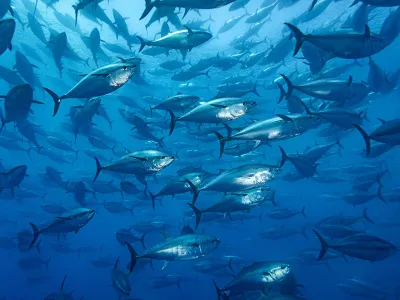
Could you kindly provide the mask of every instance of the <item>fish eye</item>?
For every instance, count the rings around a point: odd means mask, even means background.
[[[127,68],[126,66],[122,66],[124,67],[122,68],[124,71],[128,69]]]

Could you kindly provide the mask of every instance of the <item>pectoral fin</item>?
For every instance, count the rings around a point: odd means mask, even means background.
[[[162,270],[164,270],[168,265],[170,261],[164,261],[164,263],[162,267]]]

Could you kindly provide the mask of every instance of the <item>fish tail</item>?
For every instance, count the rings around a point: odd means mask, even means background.
[[[125,242],[126,246],[127,246],[130,253],[131,259],[131,260],[129,268],[129,273],[133,273],[132,272],[136,264],[138,256],[136,252],[133,248],[129,243]]]
[[[291,81],[286,75],[282,74],[281,75],[282,77],[286,83],[288,87],[288,92],[287,90],[285,97],[286,95],[286,99],[288,99],[292,94],[294,87],[293,83]]]
[[[220,153],[219,158],[221,158],[223,154],[226,142],[227,142],[227,139],[222,136],[223,135],[216,131],[214,132],[213,132],[217,137],[219,141],[220,145]]]
[[[222,291],[217,285],[213,279],[213,283],[216,290],[218,296],[218,300],[220,300],[223,293]]]
[[[323,238],[317,231],[313,229],[314,232],[317,236],[319,240],[321,245],[321,249],[319,255],[317,259],[317,261],[319,261],[323,258],[327,251],[330,246],[327,243]]]
[[[192,209],[194,212],[196,216],[196,224],[195,229],[197,229],[200,222],[201,218],[202,211],[197,208],[192,204],[191,203],[187,203]]]
[[[378,190],[377,191],[377,196],[380,200],[386,204],[387,204],[387,202],[383,197],[383,196],[381,192],[382,186],[379,186]]]
[[[41,248],[40,247],[42,240],[39,240],[39,241],[36,246],[36,249],[39,254],[41,253]]]
[[[74,7],[75,15],[75,28],[77,25],[78,11],[79,11],[77,5],[72,5],[73,9]]]
[[[171,118],[170,125],[170,129],[169,136],[173,133],[176,123],[178,120],[178,119],[171,110],[168,110],[169,113]]]
[[[140,53],[145,47],[146,45],[147,47],[147,42],[141,37],[137,35],[137,37],[136,35],[137,39],[140,41],[140,48],[138,52]]]
[[[251,92],[259,97],[261,97],[261,96],[257,90],[258,82],[256,81]]]
[[[280,145],[279,148],[281,152],[281,161],[279,167],[280,168],[282,168],[286,161],[287,161],[288,157],[286,153],[282,147]]]
[[[375,222],[371,219],[367,213],[367,208],[364,208],[362,216],[363,218],[364,219],[368,222],[372,224],[375,224]]]
[[[295,56],[299,51],[302,46],[303,42],[304,43],[306,35],[303,34],[300,30],[300,29],[293,25],[288,23],[283,23],[287,26],[288,26],[294,36],[296,40],[296,44],[293,56]]]
[[[43,87],[43,88],[52,98],[54,102],[54,110],[53,115],[54,117],[57,113],[58,112],[61,101],[61,98],[55,93],[51,90],[47,88]]]
[[[148,192],[150,196],[152,201],[152,206],[154,210],[155,208],[155,203],[156,195],[155,195],[149,191]]]
[[[308,218],[305,212],[305,208],[307,207],[303,206],[301,212],[302,215],[306,218]]]
[[[312,115],[313,114],[308,107],[303,101],[300,101],[303,106],[305,110],[308,115]]]
[[[337,144],[340,149],[344,149],[343,145],[341,143],[339,138],[337,138],[336,142],[336,146]]]
[[[205,73],[204,75],[211,79],[210,75],[209,74],[209,73],[211,69],[208,69]]]
[[[49,263],[51,259],[51,257],[49,257],[46,262],[45,265],[46,265],[46,269],[48,272],[49,268]]]
[[[33,247],[37,240],[40,234],[40,232],[36,225],[32,223],[29,223],[31,226],[33,230],[33,237],[29,247],[30,250]]]
[[[35,5],[35,6],[34,10],[33,15],[35,15],[37,9],[38,1],[39,0],[36,0]]]
[[[200,191],[199,190],[190,180],[186,179],[185,180],[189,185],[192,191],[193,195],[193,197],[192,204],[195,205],[195,203],[198,197]]]
[[[357,124],[353,124],[353,125],[361,134],[365,142],[366,145],[366,149],[367,157],[370,153],[370,149],[371,145],[370,145],[371,143],[369,135],[358,125]]]
[[[146,232],[141,236],[140,241],[144,249],[146,250],[145,242],[144,239],[147,234],[147,232]]]
[[[141,20],[147,16],[155,6],[155,2],[153,2],[150,0],[146,0],[145,3],[145,9],[142,14],[139,20]]]
[[[93,183],[96,181],[100,173],[103,169],[103,168],[100,163],[97,157],[95,156],[94,158],[96,162],[96,173],[94,178]]]
[[[278,82],[275,84],[277,84],[280,90],[280,97],[278,101],[278,104],[282,102],[281,101],[287,96],[287,94],[284,89],[282,85]]]

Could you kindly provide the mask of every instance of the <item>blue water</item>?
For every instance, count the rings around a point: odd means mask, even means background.
[[[254,219],[241,222],[226,219],[223,223],[202,221],[197,232],[219,237],[221,245],[205,258],[186,262],[172,262],[162,271],[162,262],[154,260],[154,271],[147,265],[144,270],[134,270],[129,277],[132,287],[131,297],[148,300],[157,299],[218,299],[211,279],[223,288],[232,278],[194,272],[192,265],[200,260],[213,258],[215,262],[221,262],[224,255],[238,256],[249,264],[259,261],[281,261],[290,263],[297,281],[302,285],[301,294],[307,299],[351,299],[337,285],[355,277],[382,288],[392,294],[386,299],[391,299],[398,286],[398,255],[394,255],[383,261],[373,263],[349,257],[349,263],[342,259],[331,261],[329,269],[322,265],[301,263],[295,259],[299,251],[310,248],[319,249],[320,245],[312,230],[316,223],[326,217],[340,214],[358,217],[367,206],[369,215],[376,225],[360,222],[353,227],[389,241],[395,245],[400,245],[398,215],[400,211],[397,196],[386,205],[377,198],[356,208],[340,199],[352,191],[352,180],[326,184],[307,179],[290,182],[278,178],[267,184],[276,190],[276,200],[279,206],[299,210],[305,205],[307,218],[300,215],[281,221],[270,220],[266,214],[274,207],[268,204],[250,211]],[[126,147],[130,152],[158,148],[156,143],[138,139],[130,135],[132,127],[121,116],[118,110],[126,107],[118,100],[117,95],[129,97],[139,108],[129,110],[140,117],[153,103],[148,103],[141,97],[152,96],[163,100],[178,93],[181,82],[170,80],[171,76],[180,70],[161,76],[152,76],[147,72],[159,68],[159,64],[170,59],[182,60],[182,55],[172,49],[169,55],[151,56],[140,54],[142,77],[148,85],[139,85],[130,81],[118,90],[102,97],[102,105],[113,122],[112,127],[97,114],[93,119],[94,126],[112,139],[113,143],[105,142],[111,147],[116,145],[116,155],[110,150],[97,149],[90,144],[86,136],[79,134],[75,143],[74,135],[66,130],[61,122],[69,122],[69,107],[82,105],[81,101],[74,99],[63,100],[58,114],[53,118],[53,101],[38,85],[34,89],[34,99],[46,103],[42,105],[33,104],[29,119],[50,135],[60,133],[71,146],[80,152],[75,160],[75,153],[64,153],[47,143],[46,134],[37,136],[38,144],[64,155],[69,162],[58,162],[38,153],[33,144],[20,135],[12,123],[6,124],[1,134],[7,140],[6,132],[15,132],[14,138],[20,137],[17,142],[25,149],[32,147],[30,158],[26,152],[0,148],[1,162],[7,170],[19,165],[28,165],[27,176],[16,190],[21,189],[37,193],[41,197],[25,198],[12,197],[8,190],[2,191],[0,205],[0,236],[12,238],[15,243],[18,232],[31,229],[29,222],[39,224],[51,221],[55,216],[41,210],[40,204],[59,204],[68,209],[80,207],[73,194],[60,187],[49,187],[43,184],[40,175],[49,166],[61,172],[62,180],[72,182],[85,181],[89,187],[96,171],[95,161],[83,152],[89,149],[95,150],[108,158],[108,162],[100,159],[104,165],[123,156]],[[118,299],[118,295],[111,284],[112,265],[106,268],[95,268],[90,261],[108,255],[114,261],[120,256],[119,267],[124,270],[130,259],[128,249],[117,242],[115,232],[141,222],[161,221],[159,230],[148,233],[145,242],[148,248],[165,240],[161,233],[164,223],[169,225],[165,232],[172,236],[179,235],[184,222],[194,227],[195,217],[185,217],[190,210],[186,203],[191,201],[192,195],[188,193],[176,197],[166,196],[152,210],[150,197],[144,206],[135,207],[133,217],[129,211],[114,215],[102,207],[104,202],[122,201],[119,191],[111,194],[96,193],[96,200],[90,192],[86,194],[87,207],[96,210],[94,218],[76,234],[71,232],[66,237],[42,236],[40,257],[45,260],[50,259],[47,271],[45,265],[35,270],[22,269],[18,263],[20,259],[38,254],[35,249],[23,253],[16,248],[0,248],[1,269],[0,296],[9,299],[43,299],[46,295],[59,290],[62,279],[67,274],[64,291],[71,292],[74,299]],[[308,146],[330,142],[318,136],[321,127],[289,140],[272,143],[256,150],[254,155],[234,158],[226,155],[219,159],[219,146],[216,138],[206,142],[189,135],[185,126],[177,126],[172,136],[168,136],[169,115],[160,110],[158,116],[146,118],[146,122],[159,121],[166,125],[164,130],[150,125],[157,137],[164,137],[165,151],[174,155],[180,149],[176,142],[185,142],[207,154],[196,159],[179,155],[175,162],[157,174],[156,180],[151,176],[147,177],[148,191],[157,192],[176,175],[176,171],[186,166],[200,166],[214,173],[244,164],[257,163],[276,164],[280,159],[279,144],[289,153],[303,152]],[[62,58],[63,69],[61,78],[49,50],[29,29],[18,22],[12,42],[13,48],[0,56],[0,65],[12,69],[15,63],[15,51],[20,51],[37,67],[33,70],[43,86],[51,89],[60,95],[66,93],[76,82],[68,75],[69,69],[85,75],[96,69],[92,56],[78,33],[61,25],[54,16],[53,9],[74,17],[73,0],[62,0],[49,7],[39,0],[38,10],[44,19],[39,21],[48,39],[50,29],[67,34],[70,47],[83,59],[89,58],[89,68],[83,63]],[[353,130],[340,139],[344,149],[320,160],[318,170],[366,165],[376,162],[387,167],[390,173],[382,178],[382,192],[387,198],[398,185],[398,149],[394,148],[375,160],[363,158],[361,151],[366,147],[360,134]],[[244,97],[258,102],[254,113],[229,123],[232,127],[244,125],[243,119],[248,121],[268,119],[277,113],[288,114],[285,105],[277,105],[279,89],[267,90],[262,86],[269,84],[282,73],[289,74],[296,69],[302,74],[309,74],[309,69],[300,61],[301,52],[293,58],[292,49],[277,72],[266,79],[258,80],[260,97],[250,93]],[[98,4],[113,21],[112,9],[117,9],[126,20],[130,34],[152,40],[159,31],[166,18],[145,28],[154,10],[144,20],[138,20],[144,8],[144,1],[110,0]],[[308,9],[309,0],[301,0],[293,5],[279,10],[275,8],[254,40],[266,40],[249,51],[253,53],[268,49],[282,38],[283,23],[288,22]],[[392,93],[375,95],[356,108],[367,109],[370,122],[364,121],[363,126],[368,133],[381,123],[376,119],[392,120],[400,114],[399,92],[396,88]],[[234,54],[241,52],[228,45],[230,41],[248,29],[245,18],[231,30],[189,52],[186,61],[194,64],[201,59]],[[190,11],[183,21],[214,19],[203,26],[215,35],[223,24],[230,18],[257,11],[263,1],[251,0],[244,8],[231,12],[228,6],[209,10]],[[210,78],[202,76],[189,81],[195,84],[209,86],[209,90],[191,92],[207,102],[217,94],[217,87],[223,79],[237,75],[257,74],[266,67],[257,64],[249,69],[243,69],[238,65],[226,71],[211,67]],[[351,1],[344,0],[331,3],[323,13],[311,21],[298,25],[303,31],[309,33],[341,15],[340,21],[330,29],[334,32],[359,6],[349,8]],[[116,43],[129,51],[124,39],[117,36],[104,21],[101,26],[89,20],[79,12],[78,23],[85,37],[95,28],[99,29],[102,41]],[[398,57],[400,44],[398,39],[373,58],[385,72],[394,73],[400,68]],[[300,235],[278,240],[265,240],[260,237],[259,232],[271,227],[301,230],[306,225],[309,241]],[[181,289],[174,285],[156,290],[148,284],[155,278],[169,274],[181,275]],[[369,16],[371,31],[378,33],[384,20],[395,7],[375,9]],[[360,59],[361,67],[356,67],[338,77],[345,80],[352,74],[355,82],[368,81],[368,59]],[[196,205],[203,208],[220,199],[221,192],[201,192]],[[28,9],[18,0],[13,0],[12,6],[26,24]],[[118,189],[121,178],[104,171],[98,176],[101,181],[109,180]],[[122,55],[107,51],[100,42],[108,58],[99,58],[99,66],[107,65]],[[53,243],[67,243],[74,251],[70,253],[55,252]],[[36,61],[20,43],[29,44],[44,62]],[[6,95],[12,86],[2,79],[0,83],[0,94]],[[352,61],[336,58],[329,62],[331,67]],[[91,252],[78,254],[76,248],[93,246]],[[138,54],[139,44],[132,44],[131,57]],[[43,282],[30,283],[27,279],[44,276]],[[294,169],[288,162],[283,168],[283,174]],[[144,186],[132,176],[128,177],[142,190]],[[144,251],[139,243],[134,243],[135,249],[139,254]],[[136,195],[125,195],[125,200],[135,201]],[[327,200],[323,195],[336,196],[334,200]],[[171,31],[180,29],[170,24]],[[190,124],[189,128],[196,129],[198,125]],[[376,184],[369,191],[375,194]],[[238,273],[240,268],[234,263],[234,268]],[[9,13],[3,18],[11,18]]]

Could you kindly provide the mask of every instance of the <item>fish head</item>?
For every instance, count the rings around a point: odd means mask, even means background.
[[[369,46],[370,50],[374,53],[377,53],[381,51],[389,45],[387,40],[381,35],[375,35],[375,34],[370,38],[369,42]]]
[[[258,104],[254,101],[244,101],[242,104],[245,109],[246,112],[250,111],[253,108]]]
[[[199,45],[204,43],[208,41],[212,38],[212,34],[208,32],[203,31],[199,31],[194,34],[189,34],[188,36],[191,41],[192,39],[193,44]],[[191,42],[190,44],[192,44]]]
[[[121,62],[123,63],[118,63],[113,65],[108,74],[110,79],[110,84],[111,86],[120,87],[124,85],[134,74],[137,66],[137,64],[134,64],[126,62]]]
[[[22,166],[18,166],[13,169],[11,173],[10,171],[10,177],[14,178],[12,179],[24,178],[26,175],[27,169],[27,165],[20,165]]]
[[[95,214],[95,210],[93,209],[86,209],[86,211],[84,211],[84,215],[85,217],[88,221],[92,219],[93,218]]]
[[[175,159],[175,157],[174,156],[166,155],[162,155],[164,156],[159,156],[154,158],[152,162],[152,166],[150,169],[150,170],[157,171],[161,170],[165,168],[171,164]]]
[[[6,100],[7,99],[17,99],[15,100],[23,99],[27,101],[31,102],[33,98],[33,91],[32,87],[28,84],[23,84],[14,87],[8,92]]]
[[[82,191],[86,190],[86,187],[84,182],[82,181],[80,181],[76,183],[74,189],[76,191]]]
[[[12,36],[15,30],[16,24],[15,20],[13,19],[4,19],[6,20],[1,20],[0,23],[1,32],[6,33],[12,33],[8,35],[10,35]]]
[[[98,29],[96,28],[94,28],[91,32],[90,34],[90,38],[93,39],[100,39],[100,34]]]
[[[280,282],[284,280],[287,277],[291,270],[291,266],[288,264],[283,263],[281,264],[275,264],[270,267],[266,271],[262,272],[262,280],[263,282],[272,283]]]
[[[205,242],[201,246],[203,252],[205,253],[209,253],[217,249],[221,242],[221,240],[215,237],[208,237]]]
[[[101,98],[99,97],[96,98],[93,98],[89,101],[86,103],[86,105],[95,110],[97,110],[97,107],[98,109],[101,103]]]
[[[125,296],[129,296],[131,292],[131,286],[129,280],[129,279],[121,270],[115,269],[112,272],[112,283],[116,290],[121,294]]]

